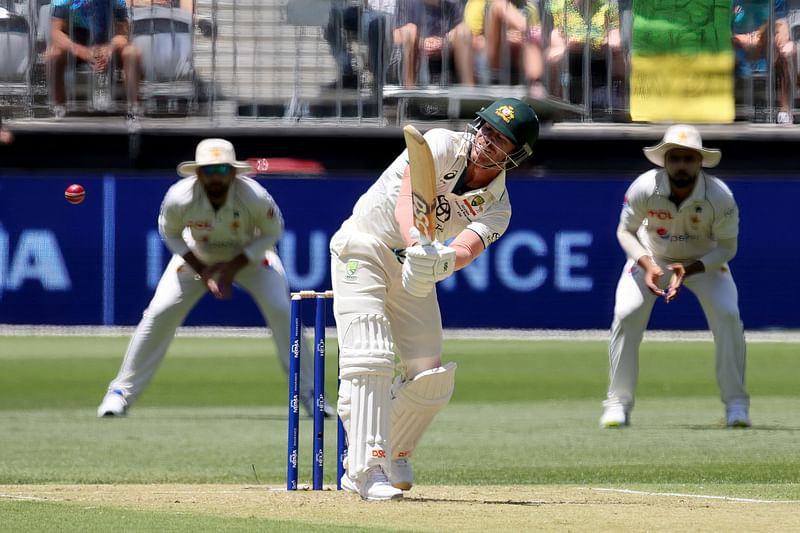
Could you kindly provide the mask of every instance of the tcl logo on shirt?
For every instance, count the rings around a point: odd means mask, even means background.
[[[201,221],[195,221],[191,220],[186,223],[186,226],[194,229],[203,230],[212,230],[213,226],[210,221],[203,220]]]
[[[650,209],[652,210],[648,210],[648,216],[654,218],[661,220],[670,220],[673,218],[671,212],[666,210],[656,210]]]

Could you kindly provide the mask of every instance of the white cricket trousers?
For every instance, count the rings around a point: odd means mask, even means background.
[[[110,383],[109,390],[120,389],[129,405],[135,401],[152,378],[163,358],[176,332],[190,311],[207,291],[206,285],[182,257],[174,255],[162,275],[154,295],[130,341],[117,377]],[[247,265],[236,274],[235,283],[247,291],[255,301],[272,332],[284,371],[288,373],[290,338],[290,300],[288,283],[282,263],[276,253],[268,251],[264,261]],[[301,365],[301,390],[311,389],[313,385],[313,367],[309,364]],[[308,360],[313,343],[304,338],[304,361]]]
[[[692,291],[699,300],[714,338],[716,375],[722,400],[727,406],[732,402],[749,406],[749,397],[745,388],[745,370],[746,348],[743,328],[738,307],[738,292],[728,266],[724,265],[720,269],[688,276],[684,281],[684,287]],[[644,281],[644,270],[630,259],[625,265],[617,286],[615,307],[609,347],[610,372],[608,393],[604,406],[620,404],[629,412],[634,406],[634,394],[638,378],[639,348],[657,296],[650,292]],[[665,262],[656,260],[665,273],[662,279],[663,289],[668,285],[670,273]]]

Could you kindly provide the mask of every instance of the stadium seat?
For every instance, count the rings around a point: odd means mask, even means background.
[[[30,29],[31,25],[28,20],[27,5],[21,4],[16,4],[24,14],[13,12],[6,8],[0,8],[0,95],[14,98],[26,106],[25,97],[30,96],[30,75],[33,53],[33,41]]]
[[[195,102],[195,79],[192,58],[192,47],[193,23],[192,14],[178,8],[153,6],[132,8],[131,27],[132,43],[142,51],[143,80],[141,90],[142,99],[149,106],[154,106],[158,100],[166,100],[170,111],[176,109],[178,100],[184,100],[192,107]]]

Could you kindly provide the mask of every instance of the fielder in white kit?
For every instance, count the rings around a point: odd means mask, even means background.
[[[206,139],[197,144],[196,161],[182,162],[176,170],[183,177],[169,189],[163,200],[158,221],[159,231],[167,247],[173,255],[160,280],[153,297],[131,339],[118,375],[110,384],[98,411],[98,416],[124,416],[151,379],[164,356],[178,327],[206,291],[221,300],[230,297],[234,281],[251,295],[271,329],[284,371],[288,373],[290,339],[290,305],[289,286],[281,260],[275,250],[276,243],[283,233],[284,223],[280,209],[266,190],[254,180],[242,175],[252,171],[248,163],[237,161],[232,144],[225,139]],[[310,363],[313,343],[309,337],[303,343],[305,364],[301,366],[301,400],[309,416],[313,407],[313,367]],[[327,415],[333,414],[330,407],[326,405]]]
[[[411,188],[407,150],[400,154],[358,202],[331,242],[334,307],[340,351],[340,385],[338,409],[347,433],[348,453],[341,487],[368,500],[388,500],[402,498],[402,490],[409,490],[414,482],[409,458],[435,415],[447,405],[454,390],[456,363],[441,364],[442,323],[434,284],[468,264],[505,233],[512,212],[505,183],[505,169],[514,167],[531,154],[539,129],[537,116],[529,105],[513,98],[500,99],[478,113],[478,117],[463,133],[437,128],[424,134],[433,156],[436,180],[436,241],[425,245],[418,233],[412,236]],[[394,380],[396,355],[400,358],[399,375]],[[449,247],[439,243],[453,237]]]
[[[639,348],[654,304],[659,297],[669,303],[675,299],[684,285],[696,295],[703,309],[714,338],[716,373],[722,400],[726,407],[726,422],[729,427],[749,427],[749,396],[745,388],[745,337],[738,306],[738,293],[728,263],[735,256],[737,249],[739,218],[738,207],[730,190],[721,180],[704,172],[701,167],[715,167],[721,159],[720,150],[703,148],[700,133],[693,126],[677,125],[669,127],[659,145],[643,149],[646,157],[661,168],[648,171],[637,178],[627,191],[616,235],[628,258],[617,286],[615,307],[609,347],[610,380],[600,425],[605,428],[619,428],[629,425],[638,375]]]

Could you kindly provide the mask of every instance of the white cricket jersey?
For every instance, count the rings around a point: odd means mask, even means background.
[[[277,205],[267,191],[254,180],[246,177],[238,176],[232,183],[228,192],[225,204],[217,210],[213,208],[199,180],[195,177],[182,179],[170,187],[163,200],[158,222],[160,234],[170,251],[181,256],[191,250],[198,259],[207,264],[229,261],[241,253],[245,254],[251,262],[258,262],[263,259],[266,251],[273,248],[283,232],[283,217]]]
[[[696,260],[715,248],[718,240],[736,238],[738,234],[739,212],[732,193],[722,180],[700,171],[694,190],[678,207],[670,199],[670,184],[666,169],[654,169],[639,176],[631,185],[626,194],[620,221],[629,231],[636,232],[640,241],[652,256],[668,262],[684,262]]]
[[[424,136],[432,152],[437,180],[435,209],[436,221],[435,238],[443,243],[467,228],[479,235],[485,247],[498,239],[508,227],[511,215],[511,206],[505,184],[505,171],[501,172],[488,186],[459,195],[452,192],[466,168],[468,143],[464,142],[464,134],[444,129],[431,129]],[[406,245],[395,217],[395,209],[403,175],[408,162],[408,150],[404,150],[355,204],[351,217],[344,223],[343,228],[372,234],[392,249],[403,249]]]

